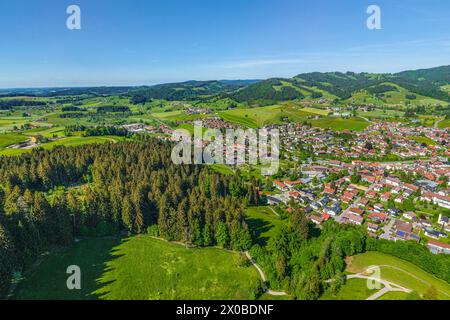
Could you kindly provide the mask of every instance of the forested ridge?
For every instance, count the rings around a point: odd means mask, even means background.
[[[137,234],[146,232],[171,240],[179,241],[199,246],[215,245],[236,250],[248,249],[251,245],[251,236],[244,218],[244,208],[247,203],[255,203],[259,201],[255,184],[247,184],[238,176],[226,176],[212,172],[207,166],[174,165],[171,160],[171,144],[143,137],[142,141],[129,141],[115,144],[87,145],[76,147],[61,147],[48,151],[42,150],[17,157],[0,157],[0,221],[0,292],[7,290],[12,273],[30,264],[39,253],[51,246],[66,246],[72,244],[75,237],[92,236],[103,236],[122,233]]]

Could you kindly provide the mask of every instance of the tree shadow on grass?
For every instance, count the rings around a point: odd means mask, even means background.
[[[249,226],[249,227],[253,234],[255,240],[258,244],[262,246],[266,245],[269,238],[265,236],[261,235],[271,230],[271,229],[275,227],[270,223],[262,219],[250,217],[246,219],[246,221]]]
[[[70,248],[54,251],[43,258],[42,261],[25,272],[22,280],[17,287],[11,299],[14,300],[91,300],[100,298],[95,292],[106,284],[97,282],[108,267],[109,261],[117,258],[116,249],[123,242],[121,238],[112,238],[86,239],[76,243]],[[67,274],[68,266],[79,266],[81,274],[80,281],[81,289],[70,290],[67,285],[69,278],[74,275],[73,273]]]
[[[104,299],[109,295],[111,286],[116,280],[114,279],[108,279],[108,275],[110,275],[115,269],[113,265],[113,261],[120,258],[125,255],[121,251],[122,245],[129,241],[129,238],[117,238],[116,240],[107,252],[102,253],[104,258],[101,264],[95,274],[95,278],[92,278],[93,287],[91,292],[89,296],[91,299],[95,299],[99,300]]]

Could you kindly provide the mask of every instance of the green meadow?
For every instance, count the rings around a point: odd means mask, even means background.
[[[446,119],[446,120],[441,121],[438,125],[439,128],[449,128],[450,126],[450,119]]]
[[[254,108],[236,109],[224,111],[219,113],[220,117],[227,121],[252,128],[258,128],[268,124],[279,123],[281,120],[280,116],[281,112],[281,106],[275,105],[271,106]]]
[[[8,133],[6,134],[0,134],[0,149],[17,143],[25,141],[29,139],[29,137],[23,135],[18,133]]]
[[[219,113],[220,117],[225,120],[236,124],[251,128],[259,128],[266,125],[283,123],[282,122],[287,119],[296,122],[302,122],[312,117],[320,115],[327,115],[329,111],[313,108],[305,108],[299,107],[291,103],[286,103],[284,104],[262,107],[227,110]]]
[[[396,90],[387,91],[383,93],[382,97],[379,97],[365,90],[363,90],[353,93],[351,98],[345,101],[349,103],[362,105],[367,104],[380,105],[405,106],[408,104],[413,106],[424,105],[440,105],[445,106],[449,104],[447,102],[428,97],[413,93],[410,91],[396,84],[389,82],[380,84],[383,85],[388,85],[396,88]],[[409,99],[407,98],[412,95],[416,96],[415,99]]]
[[[152,238],[148,236],[137,236],[121,240],[116,238],[83,240],[71,248],[53,252],[44,257],[41,262],[24,274],[24,278],[16,289],[13,299],[58,299],[79,300],[89,299],[120,300],[151,300],[172,299],[177,300],[190,299],[197,300],[204,299],[209,300],[216,299],[237,300],[256,299],[255,293],[261,282],[259,274],[253,266],[238,266],[237,261],[238,253],[212,248],[188,249],[184,246]],[[78,265],[82,273],[82,289],[70,291],[66,286],[67,275],[66,268],[71,265]]]
[[[437,278],[418,267],[408,262],[389,255],[377,252],[367,252],[352,257],[348,259],[348,263],[346,271],[350,273],[359,273],[364,271],[371,266],[381,266],[381,278],[387,280],[416,292],[422,295],[433,285],[438,291],[438,295],[439,299],[450,300],[450,285],[444,281]]]
[[[114,143],[124,139],[122,137],[110,136],[103,136],[99,137],[66,137],[53,141],[39,145],[39,147],[48,150],[50,150],[57,146],[76,146],[84,144],[105,143],[110,142]],[[11,156],[18,155],[29,152],[33,150],[32,148],[28,149],[0,149],[0,155],[7,155]]]
[[[335,295],[329,294],[331,293],[326,293],[320,297],[320,300],[365,300],[369,297],[377,292],[379,290],[372,290],[368,289],[367,284],[367,280],[361,279],[349,279],[341,288],[339,292]]]
[[[258,207],[250,207],[246,209],[246,221],[252,231],[256,237],[258,243],[262,245],[266,244],[271,237],[275,235],[276,231],[283,226],[286,222],[276,215],[269,207],[265,206],[260,206]]]
[[[314,126],[326,129],[331,129],[334,131],[342,131],[346,129],[354,131],[362,131],[371,124],[365,120],[357,117],[345,118],[329,117],[325,117],[320,119],[310,120],[313,126]]]

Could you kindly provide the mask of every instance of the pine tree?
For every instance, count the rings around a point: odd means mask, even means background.
[[[194,221],[193,231],[194,233],[194,244],[198,246],[202,246],[203,244],[203,237],[201,227],[198,219],[197,217]]]
[[[52,215],[51,208],[47,200],[43,194],[37,191],[34,195],[34,200],[33,205],[31,209],[31,215],[33,220],[36,221],[36,224],[40,233],[48,243],[55,243],[56,239],[56,235],[57,231],[55,219],[51,219]]]
[[[134,228],[135,232],[139,234],[143,232],[144,228],[144,217],[141,210],[137,210],[135,213]]]
[[[15,185],[15,187],[9,190],[7,190],[3,207],[3,210],[6,215],[14,215],[19,213],[20,212],[19,201],[20,196],[21,196],[19,187]]]
[[[123,200],[122,215],[122,223],[125,228],[128,232],[132,232],[133,229],[134,213],[133,205],[129,196],[125,196]]]
[[[213,243],[212,234],[210,228],[208,224],[206,224],[203,229],[203,240],[204,246],[211,246]]]
[[[227,227],[225,223],[221,222],[218,226],[216,234],[216,238],[217,244],[219,247],[226,248],[228,247],[229,241],[228,232]]]
[[[5,293],[8,288],[9,290],[10,281],[16,262],[15,249],[10,235],[4,227],[0,223],[0,258],[1,256],[0,263],[0,294]]]

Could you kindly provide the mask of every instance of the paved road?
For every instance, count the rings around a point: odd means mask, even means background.
[[[354,279],[354,278],[370,280],[378,282],[384,285],[384,288],[381,289],[371,296],[366,299],[367,300],[376,300],[385,294],[389,292],[402,292],[409,293],[413,291],[409,289],[396,284],[389,281],[374,277],[366,276],[363,274],[366,272],[373,269],[374,268],[381,267],[379,266],[373,266],[375,267],[368,268],[365,272],[353,275],[347,275],[346,278],[349,279]]]
[[[395,219],[391,217],[389,223],[385,225],[383,229],[383,233],[380,237],[381,239],[392,240],[392,238],[391,234],[392,228],[395,222]]]
[[[397,270],[402,272],[425,284],[428,286],[430,286],[432,285],[428,282],[409,272],[402,269],[401,268],[389,265],[378,265],[380,266],[376,266],[368,268],[367,271],[371,270],[374,268],[389,268]],[[446,296],[450,297],[450,295],[447,293],[443,291],[438,289],[439,292]]]

